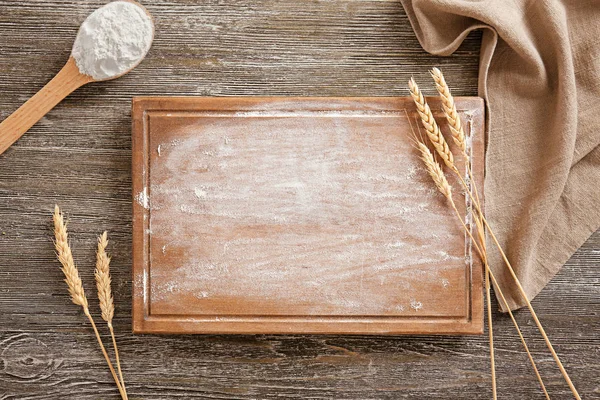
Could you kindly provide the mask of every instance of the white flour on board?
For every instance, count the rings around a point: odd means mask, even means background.
[[[446,296],[440,288],[465,286],[463,238],[457,231],[443,200],[431,186],[417,156],[407,156],[407,139],[354,132],[342,123],[316,118],[307,127],[307,119],[283,118],[256,118],[249,124],[232,126],[224,119],[214,119],[203,132],[183,127],[175,140],[157,144],[161,154],[152,167],[152,204],[145,190],[135,198],[142,206],[152,208],[153,257],[152,301],[169,301],[181,295],[194,297],[193,307],[202,307],[203,302],[221,298],[243,297],[288,303],[296,312],[321,313],[324,306],[343,314],[357,312],[377,315],[416,312],[441,312],[414,298],[417,288],[432,287],[430,296]],[[186,254],[180,265],[158,268],[163,258],[175,254]],[[379,289],[390,284],[397,286],[397,298],[390,298],[389,291]],[[437,224],[423,226],[424,216]],[[440,251],[439,243],[447,244],[448,251]],[[382,132],[389,122],[382,118]],[[354,210],[349,221],[347,209]],[[302,132],[302,141],[297,140],[297,133]],[[387,151],[381,152],[383,140]],[[282,282],[296,282],[292,287]]]
[[[143,190],[136,195],[135,199],[139,205],[146,209],[149,209],[149,198],[147,189],[146,186]]]

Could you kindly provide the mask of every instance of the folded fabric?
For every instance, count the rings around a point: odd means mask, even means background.
[[[439,55],[449,55],[458,47],[469,32],[475,29],[483,29],[480,63],[479,94],[485,98],[488,107],[486,177],[485,184],[486,214],[530,299],[536,296],[569,258],[600,225],[600,122],[600,0],[517,0],[511,1],[477,0],[401,0],[420,43],[426,51]],[[499,255],[490,251],[491,266],[512,309],[525,305]]]

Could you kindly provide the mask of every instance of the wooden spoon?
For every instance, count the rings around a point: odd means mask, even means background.
[[[121,74],[105,79],[95,79],[88,75],[82,74],[76,64],[75,60],[72,55],[65,65],[51,81],[0,124],[0,155],[4,152],[36,123],[67,96],[80,87],[88,83],[115,79],[126,74],[135,68],[143,59]],[[126,0],[137,5],[150,16],[150,15],[144,7],[134,1]]]
[[[92,77],[87,75],[81,74],[77,66],[73,57],[70,57],[67,63],[53,79],[18,109],[0,124],[0,155],[7,149],[47,113],[71,93],[78,88],[93,81]]]

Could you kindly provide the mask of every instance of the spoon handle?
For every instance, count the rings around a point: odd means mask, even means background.
[[[78,88],[93,80],[91,77],[80,73],[74,60],[71,56],[68,61],[55,77],[17,110],[3,121],[0,125],[0,155],[25,133],[47,113],[71,93]]]

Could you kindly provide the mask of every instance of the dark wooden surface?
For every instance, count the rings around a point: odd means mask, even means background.
[[[69,215],[72,243],[86,286],[91,292],[95,236],[103,230],[110,230],[117,309],[116,327],[131,399],[439,399],[490,399],[487,337],[214,336],[135,336],[130,333],[131,289],[130,99],[135,95],[248,95],[381,96],[406,95],[405,82],[411,74],[425,83],[428,68],[435,65],[443,67],[456,95],[476,95],[479,34],[472,34],[454,56],[447,58],[432,57],[421,50],[398,1],[180,0],[145,1],[157,22],[157,38],[148,58],[134,73],[119,80],[85,87],[72,95],[0,158],[0,399],[118,399],[117,393],[89,327],[79,309],[69,302],[52,246],[50,215],[54,203],[59,203]],[[66,61],[79,23],[101,1],[47,0],[0,0],[0,118],[6,117],[54,75]],[[600,279],[597,266],[600,261],[600,234],[596,232],[533,303],[582,396],[587,399],[600,397]],[[543,399],[507,316],[494,314],[500,395],[503,399]],[[569,393],[526,312],[517,313],[553,398],[570,398]]]

